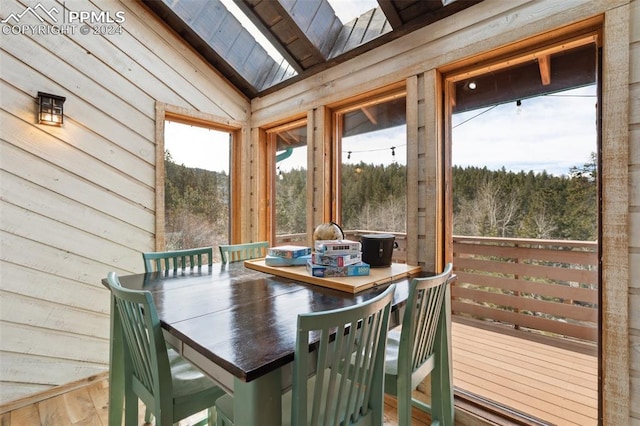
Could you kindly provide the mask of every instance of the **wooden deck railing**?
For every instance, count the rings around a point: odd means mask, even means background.
[[[454,256],[454,269],[457,279],[452,289],[452,314],[511,325],[515,328],[534,330],[550,335],[571,337],[587,341],[597,342],[598,300],[597,242],[475,237],[454,236],[453,248]]]
[[[597,242],[453,236],[454,273],[458,277],[452,288],[452,315],[483,321],[484,324],[507,325],[515,329],[528,330],[554,337],[569,337],[588,342],[597,342],[598,297]],[[406,262],[406,234],[393,232],[399,245],[392,258],[396,262]],[[302,243],[306,238],[305,234],[292,234],[278,237],[277,244]],[[346,238],[358,240],[360,235],[374,233],[366,230],[345,231]]]

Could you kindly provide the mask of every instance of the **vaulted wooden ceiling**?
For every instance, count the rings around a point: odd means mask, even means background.
[[[345,24],[340,21],[328,0],[233,0],[238,6],[275,47],[285,60],[276,62],[225,6],[220,0],[141,0],[199,52],[233,84],[250,99],[321,71],[478,3],[483,0],[378,0],[378,6]]]

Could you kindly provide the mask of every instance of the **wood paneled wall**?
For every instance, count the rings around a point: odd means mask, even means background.
[[[629,238],[629,288],[628,311],[629,315],[630,393],[631,406],[630,415],[633,424],[640,423],[640,1],[635,0],[630,4],[629,49],[629,131],[629,226],[628,234]]]
[[[528,1],[486,0],[477,5],[362,55],[352,60],[264,97],[252,100],[252,127],[259,128],[295,115],[327,108],[346,99],[399,82],[405,82],[407,91],[408,184],[408,259],[430,269],[440,266],[450,253],[443,197],[448,189],[439,169],[447,153],[443,151],[443,124],[441,74],[452,70],[451,64],[460,64],[483,55],[513,52],[523,40],[543,34],[550,38],[564,35],[567,27],[583,21],[585,26],[602,25],[604,34],[603,95],[604,126],[603,141],[603,190],[605,205],[603,209],[603,296],[602,313],[603,408],[604,424],[626,424],[639,421],[640,359],[640,317],[637,309],[627,307],[640,306],[640,152],[639,144],[640,92],[638,64],[640,60],[638,0],[606,0],[559,2],[552,0]],[[310,166],[316,198],[328,177],[318,172],[322,167],[319,155]],[[309,146],[319,146],[319,141],[309,139]],[[315,127],[310,134],[320,134]],[[314,221],[322,217],[315,212]]]
[[[0,404],[106,371],[108,367],[109,329],[109,297],[101,282],[108,272],[131,273],[144,271],[140,252],[155,249],[155,107],[156,101],[247,123],[250,104],[140,3],[129,1],[41,0],[44,8],[62,10],[124,12],[123,34],[106,35],[82,34],[78,27],[70,34],[0,34],[0,113],[1,127],[0,150],[1,219],[0,229]],[[38,90],[66,97],[64,126],[59,128],[36,124],[35,116]],[[37,2],[17,0],[0,1],[0,19],[19,13]],[[22,24],[39,24],[34,15],[24,15]]]

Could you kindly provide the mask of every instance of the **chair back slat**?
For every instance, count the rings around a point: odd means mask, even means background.
[[[417,323],[412,357],[413,363],[412,367],[414,371],[427,361],[429,357],[433,354],[438,324],[446,290],[446,285],[436,285],[436,286],[424,289],[419,292],[422,294],[419,312],[421,317]]]
[[[269,246],[269,241],[260,241],[260,242],[226,245],[219,245],[222,263],[231,263],[240,261],[265,257]]]
[[[118,307],[122,321],[123,329],[125,338],[129,346],[129,355],[133,365],[134,375],[149,392],[153,392],[154,386],[154,377],[151,368],[152,363],[151,354],[151,343],[145,325],[143,315],[142,306],[123,300],[118,300],[116,304]]]
[[[452,264],[448,263],[441,274],[432,277],[418,278],[413,278],[410,285],[407,308],[403,320],[402,334],[408,333],[408,336],[401,336],[401,342],[400,351],[409,351],[411,372],[418,370],[434,354],[436,335],[446,292],[448,281],[451,275]],[[404,357],[399,353],[399,359]]]
[[[172,272],[175,274],[179,270],[184,271],[188,269],[193,270],[197,267],[199,270],[204,265],[212,266],[213,260],[213,247],[202,247],[198,248],[158,252],[146,252],[142,253],[145,266],[145,272],[155,272],[155,271],[167,273]]]
[[[382,323],[381,313],[375,313],[366,320],[362,320],[358,333],[358,341],[362,342],[360,350],[356,351],[355,361],[353,364],[354,371],[350,374],[356,377],[356,380],[352,381],[347,407],[347,412],[352,420],[355,421],[361,416],[368,414],[370,407],[365,403],[369,400],[372,387],[373,374],[375,370],[372,362],[376,359],[375,352],[380,342],[379,340]],[[355,386],[356,382],[361,385]]]
[[[382,416],[383,404],[383,391],[384,357],[390,308],[396,285],[391,285],[385,292],[367,302],[335,310],[299,315],[298,320],[298,331],[294,361],[294,367],[292,424],[331,425],[348,425],[356,423],[376,406],[376,415]],[[316,375],[313,389],[307,392],[307,374],[311,361],[310,348],[316,350],[317,355],[314,359]],[[311,404],[311,412],[307,413],[307,404]]]

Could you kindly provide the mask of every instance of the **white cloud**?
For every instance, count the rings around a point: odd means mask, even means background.
[[[518,171],[522,170],[540,172],[544,170],[554,174],[566,174],[571,166],[581,165],[589,161],[591,153],[596,151],[596,133],[595,87],[591,86],[554,95],[522,100],[521,110],[519,114],[515,102],[497,106],[483,114],[478,115],[480,111],[472,111],[455,115],[453,119],[453,163],[462,166],[474,166],[498,169],[504,167],[508,170]]]

